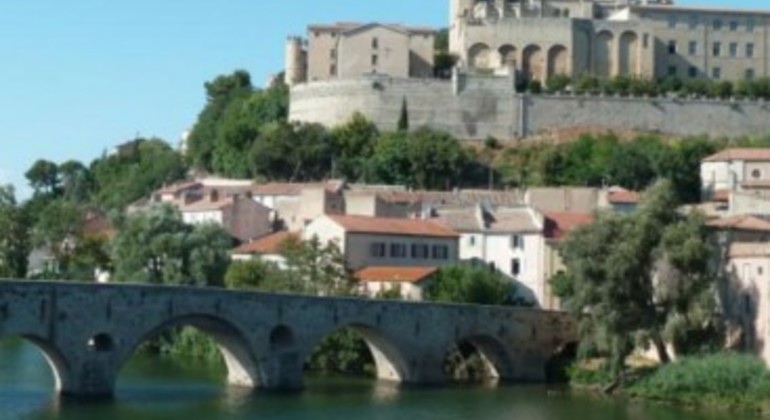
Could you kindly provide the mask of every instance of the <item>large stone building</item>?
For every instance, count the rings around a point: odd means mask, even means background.
[[[622,75],[661,78],[667,76],[737,80],[768,76],[767,34],[769,11],[749,11],[675,6],[671,0],[451,0],[451,25],[450,48],[460,59],[461,66],[470,71],[503,71],[516,68],[522,77],[543,80],[555,74],[579,75],[588,73],[603,77]]]
[[[288,39],[286,47],[286,83],[291,86],[299,83],[359,77],[366,74],[387,74],[394,77],[423,78],[433,76],[435,30],[430,28],[409,27],[397,25],[374,23],[365,24],[355,23],[338,23],[333,25],[311,25],[308,29],[307,39],[292,36]]]

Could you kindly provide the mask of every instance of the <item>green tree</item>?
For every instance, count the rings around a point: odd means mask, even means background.
[[[609,367],[615,378],[622,378],[625,359],[637,344],[652,343],[664,363],[670,359],[665,343],[666,339],[676,339],[705,326],[698,323],[705,318],[697,314],[710,313],[713,303],[706,298],[709,292],[706,286],[714,280],[707,260],[710,252],[702,221],[696,218],[683,220],[676,211],[677,199],[670,181],[659,181],[645,193],[640,209],[634,214],[625,216],[605,215],[592,225],[579,228],[568,237],[561,250],[572,284],[559,289],[568,291],[567,298],[570,308],[579,320],[579,330],[584,345],[594,346],[609,355]]]
[[[407,100],[405,96],[402,101],[401,109],[397,125],[398,131],[405,132],[409,130],[410,126],[409,121],[409,117]]]
[[[224,280],[225,287],[232,289],[251,290],[264,290],[271,277],[277,274],[277,268],[270,264],[263,261],[255,260],[250,260],[246,261],[235,261],[231,263],[227,271]]]
[[[286,275],[283,281],[285,285],[285,291],[315,295],[330,296],[349,295],[352,291],[353,281],[352,274],[346,267],[344,256],[338,246],[333,243],[322,244],[318,238],[314,237],[306,241],[290,239],[283,242],[280,247],[281,254],[286,258]]]
[[[61,179],[62,198],[78,203],[86,203],[90,196],[92,188],[92,179],[89,169],[79,161],[70,160],[59,165],[58,169]]]
[[[22,208],[17,203],[13,186],[0,186],[0,277],[24,278],[27,274],[28,262],[28,257],[31,249],[30,232],[29,222]]]
[[[63,199],[56,199],[49,203],[40,214],[33,228],[32,238],[34,246],[47,250],[52,254],[56,265],[48,274],[57,277],[67,274],[67,263],[81,237],[84,220],[83,212],[77,204]]]
[[[60,186],[59,170],[58,165],[50,161],[41,159],[36,161],[32,166],[25,174],[26,177],[34,191],[35,195],[49,195],[54,196],[58,194]]]
[[[125,220],[113,242],[111,258],[114,263],[114,280],[121,282],[129,282],[174,285],[203,286],[222,286],[229,261],[229,253],[234,241],[221,227],[214,225],[191,226],[184,223],[178,211],[170,206],[162,205],[153,207],[145,212],[132,215]]]
[[[364,180],[367,173],[368,161],[373,153],[375,143],[380,134],[375,124],[359,113],[355,113],[348,122],[332,129],[330,134],[333,146],[335,176],[339,174],[347,180],[355,181]]]
[[[428,300],[439,302],[468,303],[490,305],[507,305],[514,303],[515,289],[514,284],[505,280],[499,272],[490,270],[486,267],[478,267],[467,265],[457,265],[440,269],[435,275],[428,290],[427,296]]]

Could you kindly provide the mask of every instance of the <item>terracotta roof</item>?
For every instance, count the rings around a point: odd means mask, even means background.
[[[732,243],[729,248],[729,258],[766,257],[770,256],[770,244],[764,243],[754,243],[739,242],[735,243]]]
[[[617,189],[609,192],[608,197],[608,201],[613,204],[638,204],[640,200],[640,193],[624,189]]]
[[[361,216],[349,216],[331,215],[327,217],[351,233],[366,233],[392,235],[419,236],[455,238],[460,237],[457,232],[437,222],[426,220],[389,218],[381,218]]]
[[[707,224],[710,227],[720,229],[727,229],[749,231],[755,231],[770,232],[770,220],[761,217],[749,215],[743,215],[739,216],[734,216],[716,219],[708,221]]]
[[[546,213],[546,221],[545,234],[546,238],[558,240],[562,239],[575,229],[581,226],[593,223],[595,219],[593,215],[589,214],[575,213]]]
[[[411,283],[417,283],[426,279],[433,275],[438,269],[435,267],[366,267],[355,273],[354,276],[358,281],[365,282],[388,282]]]
[[[232,251],[235,254],[278,254],[281,246],[285,241],[292,239],[299,239],[299,236],[295,233],[284,231],[277,232],[242,245]]]
[[[732,149],[727,149],[703,159],[703,162],[719,162],[736,160],[751,161],[770,161],[770,148],[736,148]]]

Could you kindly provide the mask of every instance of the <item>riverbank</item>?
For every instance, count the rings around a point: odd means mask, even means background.
[[[570,385],[574,388],[628,397],[632,399],[652,401],[681,406],[704,409],[736,410],[757,415],[770,415],[770,372],[762,361],[753,356],[727,353],[684,358],[674,363],[658,366],[646,365],[636,366],[629,369],[622,384],[614,386],[612,377],[596,363],[575,365],[569,372]]]

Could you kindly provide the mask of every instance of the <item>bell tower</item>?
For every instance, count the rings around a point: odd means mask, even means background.
[[[477,0],[450,0],[450,17],[449,26],[450,30],[449,37],[449,52],[461,57],[464,49],[463,39],[467,23],[467,19],[471,18],[473,14],[473,7]]]

